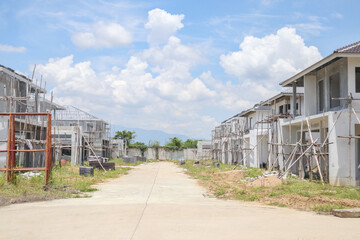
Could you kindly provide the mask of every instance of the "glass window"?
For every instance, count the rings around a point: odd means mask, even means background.
[[[283,105],[282,105],[280,106],[279,107],[279,114],[283,114]]]
[[[357,93],[360,92],[360,67],[356,67],[355,70],[355,75],[356,91]]]

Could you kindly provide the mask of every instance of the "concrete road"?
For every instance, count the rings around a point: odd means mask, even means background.
[[[257,205],[235,201],[228,201],[205,197],[206,193],[196,182],[185,175],[182,169],[171,163],[163,162],[142,165],[135,168],[127,175],[113,181],[97,186],[101,190],[94,193],[93,198],[81,199],[67,199],[42,202],[19,204],[0,208],[0,239],[10,240],[15,239],[64,239],[68,240],[72,239],[137,240],[182,239],[278,239],[360,239],[360,219],[344,219],[288,209]]]

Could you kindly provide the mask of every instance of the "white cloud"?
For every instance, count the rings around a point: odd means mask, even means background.
[[[0,44],[0,51],[5,52],[12,52],[21,53],[26,51],[26,48],[22,46],[20,47],[16,47],[9,45],[4,44]]]
[[[100,113],[102,118],[111,119],[121,125],[152,129],[160,129],[172,133],[182,133],[195,137],[207,137],[211,128],[216,124],[215,120],[203,116],[209,116],[197,112],[216,102],[217,93],[207,86],[202,79],[194,77],[190,74],[190,70],[197,62],[202,60],[202,55],[197,46],[183,45],[180,40],[174,37],[170,37],[168,43],[161,47],[152,47],[131,57],[125,67],[115,66],[110,71],[96,72],[93,68],[90,61],[75,63],[73,55],[62,58],[52,59],[46,64],[38,66],[38,71],[50,84],[55,86],[54,91],[60,104],[64,103],[75,105],[93,112]]]
[[[345,17],[340,13],[336,12],[330,15],[333,16],[331,17],[338,19],[342,19]]]
[[[132,42],[132,37],[131,33],[127,31],[124,27],[119,24],[115,23],[107,23],[100,21],[91,26],[91,30],[87,32],[77,32],[72,35],[72,40],[75,45],[81,48],[109,48],[122,47],[127,45]]]
[[[208,138],[211,130],[217,123],[214,117],[229,112],[238,112],[252,106],[259,101],[276,94],[278,90],[278,83],[286,77],[307,66],[321,57],[316,47],[306,47],[303,40],[292,28],[282,28],[277,33],[262,38],[246,37],[240,45],[240,51],[221,56],[221,64],[226,72],[237,77],[240,81],[221,81],[214,79],[210,71],[194,76],[191,71],[200,63],[205,61],[203,48],[198,45],[183,44],[180,39],[172,35],[181,27],[182,15],[177,15],[174,20],[172,15],[160,9],[156,9],[149,12],[149,21],[151,30],[162,28],[158,18],[150,20],[150,15],[153,17],[160,13],[163,18],[169,17],[173,22],[169,31],[161,37],[161,41],[152,39],[150,43],[163,43],[161,44],[150,44],[149,48],[132,55],[124,66],[114,62],[111,68],[96,72],[91,61],[76,62],[72,55],[63,58],[51,59],[45,65],[38,65],[38,73],[42,75],[54,89],[56,100],[61,104],[72,104],[91,112],[107,120],[111,119],[112,123],[132,127],[138,127],[146,129],[158,129],[171,133],[179,133],[198,138]],[[94,40],[89,36],[89,43]],[[92,33],[95,39],[97,35]]]
[[[235,76],[242,82],[248,81],[253,83],[260,84],[267,87],[276,85],[281,81],[300,71],[306,67],[321,59],[321,55],[318,49],[313,46],[306,46],[301,36],[297,35],[296,30],[292,28],[285,27],[278,30],[276,34],[268,35],[262,38],[247,36],[240,45],[240,51],[230,53],[226,55],[222,55],[220,59],[220,63],[227,73]]]
[[[171,36],[176,33],[177,30],[183,28],[182,20],[184,19],[184,15],[174,15],[167,12],[161,9],[156,8],[148,12],[148,21],[145,25],[145,28],[152,30],[148,36],[148,42],[152,44],[158,44],[166,42],[169,38]]]

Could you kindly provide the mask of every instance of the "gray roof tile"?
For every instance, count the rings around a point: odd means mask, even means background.
[[[334,51],[334,53],[360,53],[360,41],[353,43],[349,45],[345,46]]]

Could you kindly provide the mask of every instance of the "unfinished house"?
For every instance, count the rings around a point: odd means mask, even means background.
[[[269,107],[268,115],[258,123],[266,127],[267,131],[263,136],[267,141],[266,160],[264,153],[265,152],[264,148],[265,148],[263,139],[259,142],[260,146],[257,150],[258,154],[261,158],[259,166],[272,170],[273,169],[279,169],[282,164],[285,157],[286,157],[281,150],[283,145],[287,143],[282,137],[282,129],[280,124],[282,123],[281,119],[287,119],[290,121],[295,116],[302,116],[304,112],[304,99],[303,88],[299,88],[295,95],[289,91],[285,91],[278,94],[260,103],[260,105]]]
[[[213,159],[223,163],[227,163],[231,164],[233,161],[232,156],[232,152],[231,137],[234,131],[234,130],[231,123],[232,118],[231,117],[230,119],[223,121],[220,126],[216,127],[214,131],[213,129],[212,136],[212,153]]]
[[[289,143],[280,150],[289,155],[284,158],[285,168],[303,178],[314,178],[326,181],[333,185],[359,185],[360,143],[360,121],[359,117],[360,105],[360,41],[345,47],[336,50],[330,55],[281,83],[282,87],[292,87],[295,95],[298,88],[304,88],[304,114],[291,119],[282,119],[281,123],[283,139]]]
[[[213,130],[212,131],[212,138],[211,142],[212,148],[212,159],[216,160],[221,162],[221,151],[222,153],[221,146],[221,128],[222,127],[218,126]]]
[[[212,155],[212,141],[198,141],[197,144],[197,159],[200,160],[206,160],[211,159]]]
[[[12,149],[11,158],[13,159],[12,168],[33,168],[44,167],[45,163],[45,152],[40,151],[45,148],[46,140],[47,119],[46,115],[39,116],[25,115],[29,113],[36,113],[45,112],[41,107],[41,99],[44,99],[46,91],[35,83],[29,78],[9,68],[0,65],[0,111],[2,115],[0,117],[0,151],[0,170],[7,166],[6,161],[11,157],[7,156],[6,149]],[[14,114],[11,122],[9,116],[5,115],[8,113]],[[9,132],[10,125],[14,135],[10,137]],[[9,145],[10,139],[14,144]]]
[[[252,108],[242,112],[237,116],[244,118],[243,125],[241,131],[241,135],[243,142],[242,149],[244,157],[241,161],[243,162],[239,163],[250,167],[265,167],[268,159],[268,145],[269,125],[267,121],[265,121],[271,113],[271,108],[267,105],[257,104]]]
[[[53,124],[54,140],[55,140],[56,148],[59,149],[57,154],[64,159],[70,160],[72,165],[82,164],[89,156],[93,156],[109,158],[111,153],[110,142],[110,127],[107,122],[92,115],[80,109],[73,106],[64,106],[64,110],[58,110],[55,114],[55,120]]]
[[[114,158],[119,158],[125,155],[125,149],[124,140],[120,139],[112,139],[110,140],[111,150],[111,157]]]
[[[214,129],[212,142],[213,150],[213,158],[224,163],[233,164],[240,164],[246,166],[252,167],[275,168],[279,168],[279,159],[282,161],[279,157],[278,148],[280,123],[278,120],[284,118],[293,118],[291,113],[294,104],[297,116],[301,115],[304,111],[304,100],[302,90],[299,90],[295,97],[296,101],[293,102],[293,92],[282,92],[269,99],[254,106],[254,107],[244,111],[226,120],[219,126]]]

